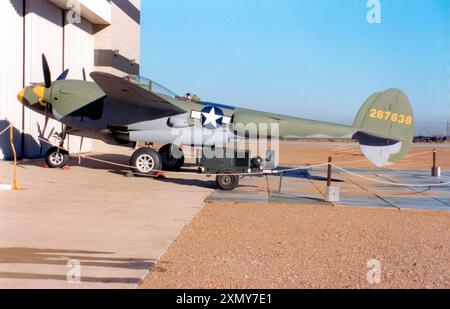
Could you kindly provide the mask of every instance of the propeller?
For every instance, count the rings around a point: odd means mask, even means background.
[[[45,84],[45,88],[49,89],[51,87],[52,83],[51,76],[51,72],[45,54],[42,54],[42,63],[44,78]],[[50,107],[48,102],[45,102],[44,97],[42,94],[42,98],[40,95],[41,103],[45,103],[45,121],[44,126],[41,134],[45,134],[46,131],[48,126],[49,118]],[[64,80],[67,76],[68,72],[67,70],[62,73],[60,77],[64,78]]]
[[[48,89],[52,86],[52,82],[51,73],[45,54],[42,54],[42,65],[44,78],[45,84],[45,88]],[[58,81],[65,80],[66,80],[70,69],[66,69],[61,73],[57,79]],[[42,94],[42,89],[40,89],[40,93],[36,93],[42,100],[43,92]]]
[[[50,88],[52,84],[50,68],[49,67],[45,54],[42,54],[42,62],[44,77],[45,84],[45,88]]]
[[[41,138],[44,138],[45,133],[47,129],[50,117],[49,118],[50,108],[50,104],[46,102],[45,105],[45,118],[44,125],[43,129],[41,133]],[[42,144],[41,142],[41,147],[40,152],[42,156]]]
[[[43,138],[47,129],[50,117],[50,112],[51,108],[50,104],[45,99],[45,90],[51,88],[52,84],[51,72],[45,54],[42,54],[42,64],[45,86],[45,88],[41,85],[37,85],[32,91],[39,97],[41,105],[45,105],[45,120],[43,129],[41,133],[41,138]],[[66,80],[70,69],[65,69],[60,75],[57,79],[59,81]],[[42,152],[42,147],[41,150]]]
[[[51,103],[46,98],[46,94],[51,93],[45,91],[51,88],[53,83],[52,84],[51,72],[45,54],[42,54],[42,65],[45,84],[44,85],[40,84],[34,86],[33,89],[34,94],[39,97],[39,102],[41,106],[45,107],[45,123],[41,134],[41,138],[43,137],[47,129],[50,116],[52,109]],[[57,81],[61,81],[66,80],[69,73],[69,69],[66,69],[61,73],[57,79]],[[87,81],[85,69],[83,67],[82,73],[84,81]],[[81,141],[80,148],[82,148],[83,138]]]
[[[69,72],[69,69],[66,69],[65,71],[61,73],[61,74],[57,79],[58,81],[65,80],[66,80]]]

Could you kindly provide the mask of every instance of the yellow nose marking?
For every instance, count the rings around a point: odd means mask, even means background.
[[[33,88],[33,90],[34,94],[39,97],[39,103],[43,106],[45,106],[45,87],[41,86],[37,86]]]
[[[23,99],[25,94],[25,88],[19,92],[17,96],[18,101],[22,103],[23,103]]]

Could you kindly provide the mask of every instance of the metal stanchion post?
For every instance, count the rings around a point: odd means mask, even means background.
[[[13,177],[12,188],[14,190],[19,190],[20,188],[20,187],[17,182],[17,155],[13,140],[13,125],[10,125],[10,142],[12,149],[14,157]]]
[[[325,200],[328,202],[339,202],[340,198],[339,196],[340,194],[340,190],[338,186],[332,186],[332,163],[333,161],[331,155],[328,160],[327,175],[327,185],[326,189]]]
[[[327,174],[327,187],[330,187],[331,186],[331,182],[332,178],[331,180],[332,170],[332,158],[331,155],[328,159],[328,163],[329,163],[327,167],[328,167]]]
[[[282,184],[283,178],[283,174],[281,171],[280,175],[279,188],[279,193],[283,192],[282,191]]]
[[[436,149],[433,149],[433,163],[431,176],[434,177],[440,177],[441,175],[440,167],[437,167],[437,153]]]

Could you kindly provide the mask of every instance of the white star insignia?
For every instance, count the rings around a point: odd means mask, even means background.
[[[202,113],[203,117],[204,115],[206,119],[203,125],[206,126],[209,124],[210,124],[216,128],[218,127],[218,123],[216,122],[223,116],[215,114],[215,108],[212,108],[210,112],[208,113]]]
[[[191,111],[191,118],[199,120],[202,120],[202,116],[206,120],[201,124],[205,127],[209,125],[210,125],[217,129],[219,126],[218,121],[222,117],[221,124],[227,125],[231,123],[231,117],[225,116],[223,116],[216,114],[216,108],[213,108],[207,113],[199,111],[195,111],[195,110]]]

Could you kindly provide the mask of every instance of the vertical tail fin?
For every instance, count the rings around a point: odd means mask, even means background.
[[[408,99],[404,92],[398,89],[390,89],[383,92],[379,92],[374,94],[368,98],[361,108],[354,122],[353,126],[357,132],[354,136],[360,143],[361,149],[366,158],[379,167],[386,166],[400,161],[409,151],[412,145],[414,130],[414,117],[412,108]]]

